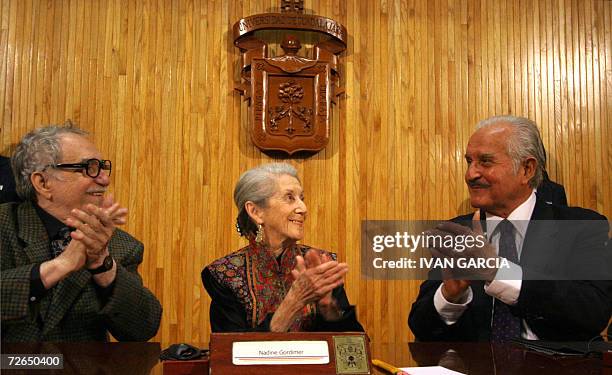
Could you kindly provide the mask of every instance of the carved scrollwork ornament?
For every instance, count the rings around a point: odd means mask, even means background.
[[[264,13],[243,18],[233,25],[234,44],[241,50],[241,82],[236,85],[236,89],[245,97],[249,107],[249,128],[252,141],[261,150],[279,150],[292,154],[298,151],[319,151],[325,147],[329,141],[332,104],[336,103],[336,97],[344,93],[344,88],[340,84],[339,65],[340,55],[346,48],[347,32],[345,27],[332,19],[316,15],[304,14],[303,1],[297,0],[281,0],[281,13]],[[285,30],[281,45],[285,55],[274,57],[267,56],[267,44],[255,36],[255,32],[262,30]],[[300,40],[295,36],[288,33],[292,30],[307,31],[324,35],[327,39],[315,44],[312,59],[297,55],[302,47]]]

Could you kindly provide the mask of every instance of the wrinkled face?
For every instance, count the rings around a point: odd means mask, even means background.
[[[50,194],[49,212],[61,220],[68,216],[69,212],[75,208],[81,208],[86,204],[90,203],[101,206],[104,194],[110,182],[108,171],[101,170],[99,176],[95,179],[88,176],[84,170],[70,170],[50,168],[46,170],[49,175],[48,182]],[[102,156],[93,143],[88,139],[82,136],[74,134],[69,134],[61,136],[61,159],[58,164],[67,163],[79,163],[92,158],[101,159]]]
[[[520,166],[518,172],[514,172],[512,160],[507,151],[507,142],[512,132],[510,125],[501,123],[477,130],[471,137],[468,143],[465,155],[467,166],[465,178],[470,194],[471,205],[476,208],[480,208],[497,216],[506,217],[517,207],[527,199],[532,190],[528,184],[530,176],[526,172],[524,166]]]
[[[287,240],[296,241],[303,239],[304,235],[304,223],[307,213],[307,208],[304,202],[303,190],[299,181],[294,177],[287,175],[283,175],[276,179],[277,185],[277,189],[273,196],[268,199],[267,203],[267,207],[262,207],[260,217],[264,231],[264,237],[267,243],[272,246],[278,246]]]

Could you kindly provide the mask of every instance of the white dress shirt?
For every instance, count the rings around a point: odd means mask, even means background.
[[[522,270],[520,266],[508,261],[511,267],[499,269],[494,280],[484,286],[485,293],[509,305],[513,305],[517,303],[522,284]],[[453,303],[446,300],[442,294],[442,283],[434,295],[434,305],[442,320],[448,325],[455,324],[467,308],[474,296],[470,285],[460,298],[461,303]],[[536,203],[535,189],[527,200],[517,207],[507,218],[514,226],[517,252],[520,260],[522,248],[528,225]],[[497,226],[504,218],[486,213],[487,239],[498,249],[500,230],[495,230]],[[521,336],[526,339],[537,340],[536,336],[523,319]],[[493,303],[490,308],[493,310]]]

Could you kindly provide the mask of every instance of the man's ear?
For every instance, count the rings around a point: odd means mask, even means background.
[[[258,205],[251,201],[247,201],[245,204],[245,209],[250,218],[258,225],[263,224],[263,211]]]
[[[523,167],[524,169],[523,174],[525,182],[527,183],[535,176],[537,167],[537,162],[535,158],[531,157],[528,157],[523,163]]]
[[[38,194],[48,200],[52,199],[51,198],[51,191],[48,179],[43,172],[35,172],[30,175],[30,180],[37,194]]]

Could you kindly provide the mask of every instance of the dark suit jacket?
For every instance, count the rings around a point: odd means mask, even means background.
[[[20,202],[22,201],[19,197],[16,192],[16,186],[14,176],[11,167],[10,162],[10,158],[5,157],[0,155],[0,203],[15,202]]]
[[[143,245],[124,231],[116,230],[109,243],[109,250],[117,264],[117,273],[112,293],[106,300],[97,289],[88,270],[81,270],[73,273],[48,291],[43,298],[35,302],[29,302],[31,270],[35,265],[51,259],[48,235],[32,204],[25,202],[20,204],[10,203],[0,205],[1,317],[2,341],[108,341],[108,331],[117,339],[123,341],[145,341],[156,335],[161,317],[161,305],[153,294],[144,287],[136,268],[142,262]]]
[[[566,194],[563,185],[557,183],[550,180],[547,175],[546,176],[540,185],[537,189],[537,196],[542,199],[547,203],[554,205],[568,206]]]
[[[605,217],[592,211],[580,208],[548,205],[538,197],[531,220],[586,220],[579,223],[573,222],[561,231],[549,230],[547,234],[536,225],[529,224],[520,259],[520,264],[523,270],[523,281],[517,304],[510,308],[513,314],[525,320],[533,332],[542,340],[572,341],[587,340],[600,334],[608,322],[611,310],[612,282],[603,278],[609,275],[609,258],[605,251],[605,243],[608,237],[608,224]],[[433,304],[433,296],[442,281],[428,280],[422,283],[417,300],[413,303],[409,318],[409,325],[418,340],[425,341],[489,341],[493,298],[484,292],[482,281],[472,281],[473,300],[456,323],[449,326],[443,322]],[[588,281],[556,280],[544,280],[554,273],[568,275],[583,270],[582,274],[598,275],[599,280]],[[462,220],[471,220],[471,215],[456,218]]]

